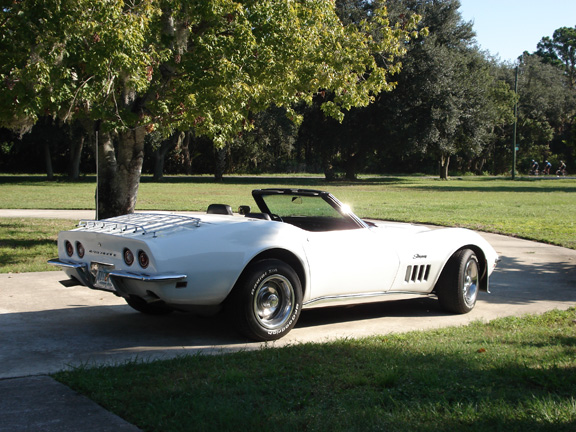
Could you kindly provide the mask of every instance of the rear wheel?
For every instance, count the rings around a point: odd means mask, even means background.
[[[469,249],[463,249],[458,251],[450,258],[441,275],[436,287],[436,291],[440,304],[446,311],[450,312],[463,314],[471,311],[474,307],[476,303],[479,287],[479,279],[480,271],[478,259],[473,251]]]
[[[173,309],[167,306],[161,302],[148,303],[144,300],[139,297],[130,297],[125,299],[128,305],[134,309],[142,313],[152,315],[164,315],[173,312]]]
[[[242,334],[252,339],[260,341],[267,341],[279,339],[288,333],[295,325],[299,317],[302,306],[302,290],[300,281],[295,271],[287,264],[282,261],[274,259],[267,259],[255,263],[249,266],[235,287],[229,300],[227,306],[234,323]]]

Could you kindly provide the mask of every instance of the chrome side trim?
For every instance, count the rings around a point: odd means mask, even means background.
[[[54,259],[48,260],[48,264],[59,266],[65,268],[76,269],[80,269],[85,268],[85,265],[83,264],[69,262],[61,261],[58,258]]]
[[[144,282],[161,282],[178,281],[182,281],[187,279],[187,275],[179,274],[162,274],[156,275],[136,274],[128,272],[122,271],[111,271],[109,274],[110,277],[143,281]]]
[[[322,304],[333,303],[348,303],[353,304],[357,302],[360,303],[366,302],[366,299],[371,299],[370,301],[374,302],[380,299],[384,300],[385,297],[390,297],[395,295],[404,296],[426,296],[431,294],[431,293],[424,292],[390,291],[378,292],[367,293],[351,294],[335,296],[327,296],[315,298],[308,301],[303,304],[303,307],[314,307]]]

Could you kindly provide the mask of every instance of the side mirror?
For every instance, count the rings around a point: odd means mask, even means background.
[[[251,207],[247,205],[241,205],[240,207],[239,205],[238,213],[241,215],[245,215],[251,212]]]

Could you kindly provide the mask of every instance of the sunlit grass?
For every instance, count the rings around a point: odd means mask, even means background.
[[[151,363],[132,362],[116,367],[83,368],[57,374],[56,378],[147,431],[234,431],[238,430],[313,431],[495,431],[573,431],[576,427],[576,340],[575,309],[567,311],[554,311],[541,316],[499,319],[487,324],[477,323],[464,327],[339,341],[322,344],[301,344],[282,348],[215,356],[198,355]]]
[[[144,177],[138,195],[137,210],[204,211],[211,202],[229,204],[235,209],[242,205],[254,205],[251,195],[252,189],[269,187],[310,188],[330,191],[342,201],[350,205],[359,216],[366,218],[462,227],[514,236],[576,249],[576,180],[564,179],[528,179],[513,181],[501,178],[467,177],[445,181],[430,178],[408,177],[363,176],[357,182],[326,182],[322,177],[309,175],[293,177],[271,176],[246,177],[232,176],[219,183],[208,177],[169,177],[160,183],[152,183],[149,177]],[[49,209],[94,209],[95,178],[87,178],[77,184],[64,181],[49,182],[37,177],[0,175],[0,208]],[[27,230],[12,228],[10,238],[17,251],[9,250],[3,245],[0,272],[31,271],[53,269],[41,263],[44,258],[56,255],[55,242],[46,240],[56,238],[58,227],[46,226],[42,234],[36,234],[36,241],[46,244],[32,244]],[[1,225],[0,236],[4,245],[8,237]],[[24,263],[31,263],[33,254],[40,256],[32,266]],[[28,224],[45,225],[39,221],[29,221]]]
[[[34,219],[26,218],[0,218],[0,273],[32,272],[54,270],[54,266],[49,266],[46,261],[57,256],[56,242],[59,231],[71,229],[76,225],[75,221],[65,220]]]

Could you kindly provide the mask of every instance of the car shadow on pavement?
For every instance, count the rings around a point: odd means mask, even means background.
[[[6,309],[0,315],[1,340],[0,347],[1,378],[50,373],[77,365],[116,364],[137,359],[145,361],[199,353],[221,353],[260,348],[263,344],[249,341],[239,335],[223,314],[210,317],[203,317],[186,313],[175,313],[163,316],[152,316],[139,313],[124,304],[117,304],[80,306],[98,298],[71,295],[56,290],[58,308],[24,312],[12,312]],[[537,251],[531,260],[524,259],[532,248],[521,251],[521,258],[503,256],[491,279],[491,294],[480,293],[479,303],[473,311],[465,316],[457,316],[443,312],[434,296],[421,296],[348,306],[334,306],[304,310],[294,330],[273,346],[308,341],[323,341],[327,338],[359,336],[425,328],[428,324],[434,327],[464,324],[476,319],[486,320],[499,316],[541,312],[557,307],[567,307],[576,305],[576,266],[570,257],[552,262],[540,258]],[[536,310],[539,302],[548,304],[541,310]],[[17,297],[19,291],[15,289],[9,297]]]
[[[38,311],[7,313],[0,314],[0,326],[3,330],[2,343],[0,350],[1,378],[50,373],[70,367],[85,365],[116,364],[136,359],[145,361],[199,353],[212,354],[259,348],[263,344],[250,341],[238,334],[223,314],[205,317],[187,313],[175,313],[160,316],[144,315],[125,305],[79,306],[72,305],[68,308]],[[403,317],[442,316],[442,312],[433,298],[416,298],[418,299],[304,310],[295,329],[312,329],[335,323],[369,320],[388,316]],[[291,343],[298,341],[289,335],[287,339]]]
[[[302,313],[296,327],[309,327],[330,324],[360,321],[376,319],[385,317],[396,318],[408,318],[437,317],[447,315],[440,307],[435,296],[417,296],[415,297],[398,300],[390,300],[346,306],[332,306],[310,309],[305,309]]]
[[[576,303],[576,262],[563,261],[559,262],[529,262],[513,257],[502,256],[497,268],[491,277],[490,284],[491,294],[482,298],[487,302],[493,304],[503,304],[518,305],[529,304],[544,301],[572,301]]]
[[[221,317],[205,318],[189,314],[178,313],[162,316],[153,316],[141,314],[124,305],[112,306],[91,306],[28,312],[6,313],[0,314],[0,326],[3,330],[0,352],[1,377],[11,377],[50,373],[72,366],[88,364],[117,363],[136,358],[146,360],[170,357],[180,354],[236,351],[246,345],[247,341],[235,333]]]

